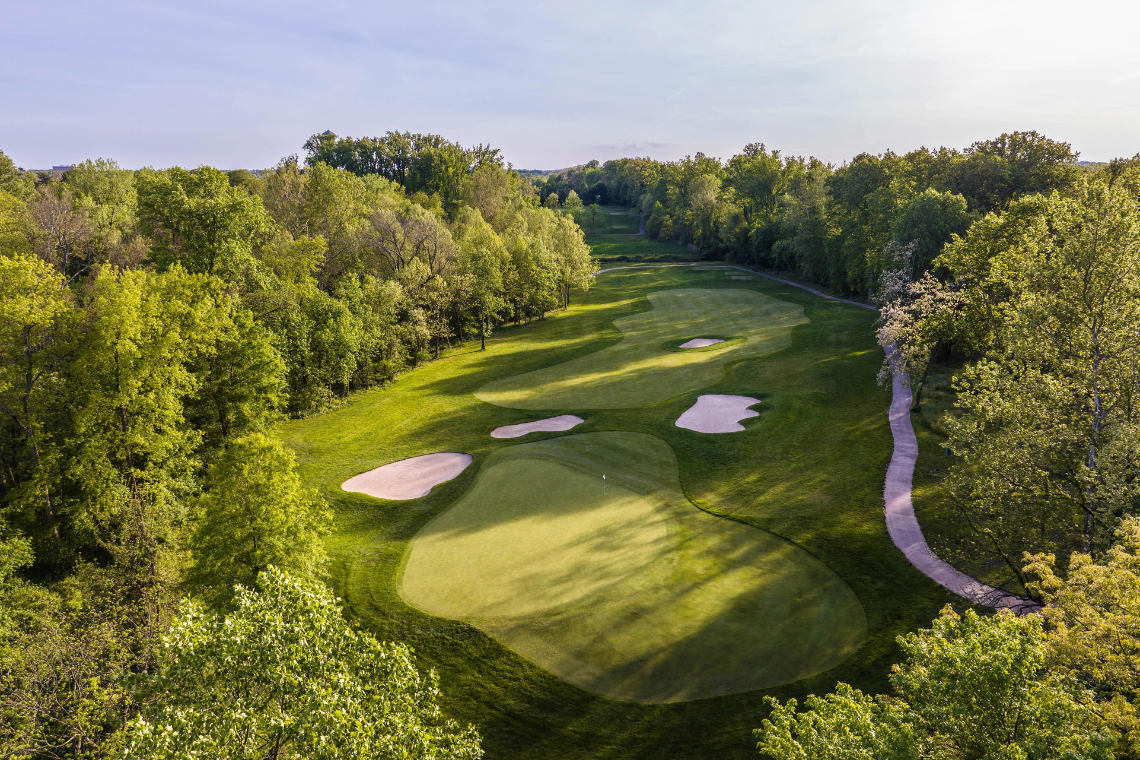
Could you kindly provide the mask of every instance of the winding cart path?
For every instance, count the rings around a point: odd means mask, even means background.
[[[973,603],[994,608],[1008,608],[1020,614],[1037,611],[1040,607],[1032,601],[992,587],[959,570],[937,556],[927,543],[914,512],[912,497],[913,475],[918,453],[918,446],[910,415],[912,396],[910,389],[897,374],[893,380],[893,396],[889,416],[894,446],[884,485],[885,520],[891,539],[913,566],[925,575],[954,593]],[[803,290],[823,298],[873,310],[873,306],[833,296],[813,288],[762,272],[733,265],[702,265],[703,268],[733,269],[760,275]],[[597,274],[615,270],[667,266],[694,266],[687,264],[650,264],[600,269]]]

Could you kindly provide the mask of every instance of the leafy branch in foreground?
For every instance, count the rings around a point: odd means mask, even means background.
[[[156,668],[140,678],[142,714],[129,724],[121,757],[155,760],[207,757],[219,760],[251,760],[359,758],[473,760],[482,756],[477,733],[442,717],[438,704],[437,679],[433,672],[423,676],[416,668],[410,647],[377,642],[371,635],[352,629],[324,586],[302,582],[273,567],[260,574],[257,591],[238,586],[235,612],[222,618],[192,603],[165,637]]]
[[[1046,667],[1047,647],[1042,621],[1036,615],[1019,618],[1006,611],[987,618],[969,610],[961,617],[947,607],[931,628],[898,638],[907,661],[894,667],[891,680],[895,695],[872,697],[841,683],[833,695],[808,697],[806,711],[796,714],[796,700],[781,704],[769,698],[773,711],[756,732],[761,753],[775,760],[896,760],[924,758],[1071,760],[1109,760],[1115,739],[1102,726],[1091,706],[1093,696],[1079,687],[1073,679]]]
[[[1136,708],[1140,700],[1140,520],[1131,518],[1124,521],[1117,533],[1118,543],[1108,550],[1101,563],[1086,554],[1072,554],[1066,579],[1057,575],[1054,556],[1044,554],[1031,557],[1027,572],[1039,578],[1032,586],[1047,601],[1042,613],[1050,626],[1049,641],[1052,667],[1084,680],[1103,698],[1096,708],[1107,723],[1122,735],[1128,758],[1140,755],[1140,717]]]

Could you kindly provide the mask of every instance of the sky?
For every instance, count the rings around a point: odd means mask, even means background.
[[[739,2],[515,2],[347,1],[337,2],[42,0],[0,0],[0,148],[24,168],[42,168],[105,156],[126,167],[210,164],[224,169],[266,167],[301,149],[308,135],[326,130],[357,137],[393,130],[436,133],[463,144],[488,143],[519,169],[552,169],[630,155],[673,160],[699,151],[726,159],[750,142],[839,164],[859,153],[943,146],[961,148],[1008,131],[1032,129],[1071,144],[1084,160],[1099,161],[1140,153],[1140,46],[1133,41],[1140,15],[1138,2],[1022,0],[798,0]]]

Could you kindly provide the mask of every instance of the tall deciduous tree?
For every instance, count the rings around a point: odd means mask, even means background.
[[[272,567],[260,576],[257,590],[237,589],[234,612],[223,618],[191,605],[167,636],[156,667],[140,679],[145,708],[141,716],[132,721],[121,757],[154,760],[200,757],[234,760],[305,758],[309,760],[338,760],[342,758],[403,758],[407,760],[475,760],[482,756],[478,734],[445,718],[438,707],[437,677],[417,671],[411,650],[403,645],[378,643],[371,635],[354,630],[344,620],[332,597],[321,587],[294,579]]]
[[[324,501],[317,493],[302,487],[292,454],[280,443],[260,433],[253,433],[230,443],[210,468],[199,504],[200,513],[190,542],[194,559],[188,574],[188,585],[193,592],[216,607],[225,607],[231,600],[235,584],[251,585],[273,564],[300,577],[314,577],[321,573],[325,559],[321,538],[328,532],[331,515]]]
[[[590,248],[585,242],[580,227],[567,217],[542,210],[533,213],[540,214],[544,219],[543,229],[553,253],[557,272],[558,285],[564,297],[563,303],[564,309],[569,307],[571,287],[576,285],[584,291],[589,289],[596,268],[590,256]]]
[[[64,286],[64,279],[52,266],[31,256],[0,256],[0,412],[16,425],[22,439],[25,456],[9,464],[11,474],[19,473],[21,484],[8,496],[12,501],[38,512],[44,529],[54,532],[56,515],[52,491],[59,474],[52,457],[44,457],[50,434],[47,428],[50,400],[61,390],[61,365],[73,347],[71,331],[74,325],[74,303]]]
[[[112,160],[99,159],[85,161],[72,167],[65,175],[64,186],[71,194],[74,207],[83,213],[89,223],[94,253],[100,261],[110,259],[118,263],[135,258],[142,241],[135,240],[138,222],[138,198],[133,172],[121,168]]]
[[[93,234],[90,222],[84,214],[75,210],[72,195],[68,190],[58,194],[55,187],[46,186],[39,188],[29,207],[29,214],[35,226],[35,249],[38,255],[70,281],[84,273],[91,264],[92,251],[90,247]]]
[[[912,199],[903,207],[894,223],[893,240],[898,245],[915,244],[910,264],[910,277],[916,281],[929,269],[945,244],[950,243],[954,236],[964,236],[975,219],[968,213],[966,200],[962,196],[951,193],[941,193],[933,189],[928,189]]]
[[[164,268],[178,262],[189,272],[215,275],[232,282],[252,261],[252,247],[255,240],[269,232],[270,220],[263,210],[261,199],[231,185],[226,174],[219,170],[204,166],[191,171],[177,167],[159,172],[147,171],[139,174],[139,215],[143,228],[154,240],[151,257]]]
[[[988,261],[972,268],[987,275],[961,283],[966,302],[980,305],[973,310],[964,309],[964,334],[982,332],[970,322],[974,315],[989,315],[988,354],[958,378],[960,415],[947,420],[951,449],[963,456],[950,481],[963,516],[973,528],[979,547],[1000,556],[1020,581],[1022,552],[1101,551],[1121,518],[1136,511],[1136,495],[1121,485],[1121,469],[1132,455],[1140,410],[1133,402],[1140,390],[1140,205],[1127,191],[1094,183],[1078,198],[1052,197],[1011,207],[1010,216],[1038,212],[1018,225],[987,224],[978,228],[980,240],[965,240],[942,257],[951,272],[979,257]],[[1013,235],[995,235],[1003,227]]]
[[[752,143],[745,146],[741,153],[731,158],[725,166],[725,186],[734,191],[734,199],[740,207],[746,227],[762,222],[775,210],[777,199],[785,189],[785,175],[779,151],[768,152],[762,143]]]
[[[947,607],[931,628],[898,638],[907,660],[893,668],[891,680],[895,696],[872,698],[844,684],[826,698],[809,697],[807,711],[797,714],[795,699],[782,705],[769,698],[774,711],[757,732],[761,752],[774,760],[896,760],[926,758],[958,758],[974,760],[993,758],[1032,758],[1036,760],[1110,760],[1114,737],[1103,729],[1090,703],[1094,696],[1066,677],[1046,668],[1047,648],[1041,620],[1033,615],[1020,619],[1005,611],[987,618],[968,611],[960,617]]]

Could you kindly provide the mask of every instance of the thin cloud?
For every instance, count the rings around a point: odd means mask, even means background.
[[[671,160],[698,152],[727,158],[749,142],[839,163],[861,152],[903,151],[923,145],[963,146],[1014,129],[1034,129],[1071,144],[1092,161],[1140,151],[1140,100],[1120,97],[1120,86],[1140,78],[1140,49],[1130,38],[1140,19],[1140,5],[1094,0],[1075,6],[1065,0],[1037,0],[1037,12],[1026,17],[1020,4],[975,0],[803,0],[799,2],[708,0],[697,5],[643,1],[564,4],[445,0],[406,5],[345,0],[323,7],[319,19],[299,0],[247,4],[202,0],[192,9],[134,0],[56,0],[51,3],[10,3],[0,37],[0,147],[21,165],[48,166],[91,156],[112,156],[126,166],[214,165],[261,167],[299,150],[306,136],[325,129],[357,136],[394,130],[438,133],[463,144],[492,143],[516,166],[569,166],[631,154]],[[1097,35],[1071,35],[1071,28],[1097,28]]]

